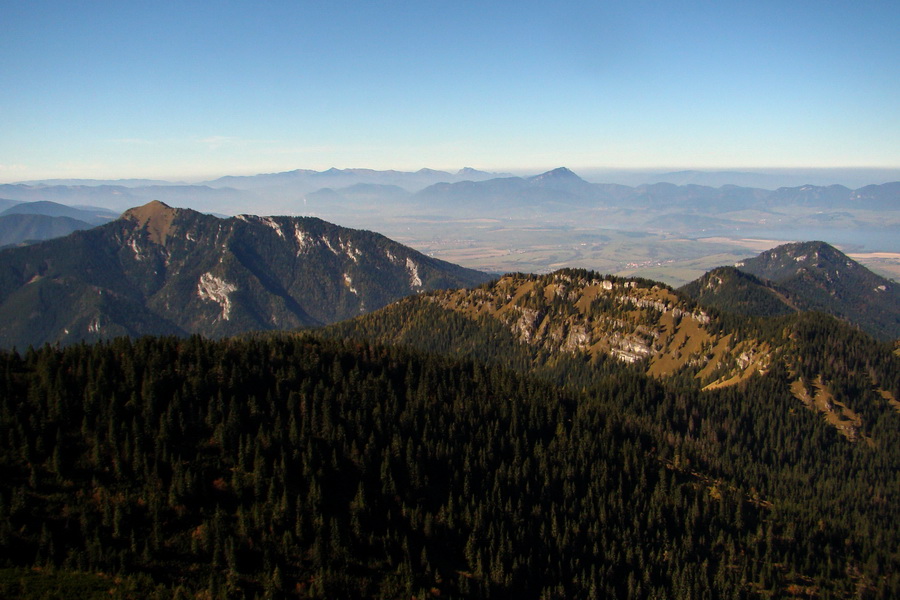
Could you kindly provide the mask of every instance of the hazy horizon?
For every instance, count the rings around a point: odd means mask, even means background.
[[[470,165],[485,171],[539,171],[562,165],[583,173],[593,170],[745,170],[851,168],[900,169],[900,81],[895,72],[900,60],[900,4],[868,1],[845,6],[806,2],[688,4],[563,2],[548,10],[543,3],[434,5],[429,3],[206,3],[82,5],[53,0],[40,3],[6,3],[1,10],[6,33],[0,41],[0,78],[5,93],[0,103],[0,181],[143,178],[182,180],[340,166],[406,170]]]
[[[443,171],[453,175],[467,168],[502,176],[530,177],[561,167],[568,168],[590,183],[608,183],[632,186],[663,181],[680,185],[691,183],[716,187],[723,185],[735,185],[768,189],[806,185],[843,185],[850,188],[900,181],[900,168],[869,167],[775,168],[738,167],[715,169],[707,169],[686,167],[626,168],[591,167],[573,169],[563,164],[533,169],[515,168],[492,170],[469,166],[454,168],[437,168],[426,166],[416,169],[374,169],[364,166],[331,167],[324,169],[310,169],[303,167],[281,171],[269,171],[245,173],[217,173],[205,177],[183,178],[161,176],[155,177],[126,176],[110,178],[78,177],[46,178],[5,181],[0,180],[0,184],[28,185],[43,184],[56,185],[73,184],[90,185],[94,183],[115,184],[138,182],[156,182],[170,184],[194,185],[212,182],[225,177],[252,177],[302,171],[324,172],[333,169],[344,171],[358,170],[389,171],[414,173],[421,170]]]

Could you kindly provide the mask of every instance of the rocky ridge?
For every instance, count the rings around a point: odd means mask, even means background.
[[[592,356],[608,356],[627,363],[643,362],[651,375],[668,376],[685,367],[695,368],[697,377],[708,387],[735,383],[757,372],[765,372],[772,358],[770,348],[762,342],[741,338],[737,333],[721,333],[711,326],[711,316],[701,309],[687,302],[668,287],[654,282],[601,276],[583,271],[563,270],[544,276],[513,274],[504,276],[492,284],[475,289],[434,293],[422,298],[440,306],[472,317],[489,316],[503,322],[519,342],[551,352],[585,353]]]
[[[289,329],[330,323],[376,309],[408,295],[431,290],[472,286],[488,279],[488,275],[428,257],[376,233],[343,228],[312,217],[264,217],[248,215],[222,219],[155,201],[130,210],[114,222],[62,238],[0,252],[0,345],[22,347],[50,342],[70,343],[126,335],[201,333],[214,338],[258,330]]]
[[[474,355],[496,361],[498,352],[509,356],[497,362],[529,371],[572,359],[571,366],[580,370],[585,361],[618,361],[658,379],[683,378],[684,383],[709,390],[739,386],[756,376],[779,378],[797,401],[796,408],[813,410],[848,440],[872,442],[870,433],[882,409],[898,409],[885,348],[874,339],[830,316],[794,310],[771,317],[736,317],[714,308],[709,310],[680,292],[653,281],[616,277],[580,270],[566,269],[545,275],[508,274],[474,289],[438,291],[406,299],[375,313],[337,326],[338,337],[359,336],[467,357]],[[865,391],[865,396],[853,397],[839,391],[851,388]],[[484,346],[492,348],[485,357]]]

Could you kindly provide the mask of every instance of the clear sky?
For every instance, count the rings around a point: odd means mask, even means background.
[[[520,170],[548,167],[679,168],[900,166],[900,2],[769,0],[564,2],[358,1],[169,2],[4,0],[0,10],[0,181],[63,177],[100,178],[154,177],[191,179],[222,175],[340,167]]]

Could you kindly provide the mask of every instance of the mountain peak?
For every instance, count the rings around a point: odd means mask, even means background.
[[[144,205],[133,208],[123,213],[122,218],[131,220],[147,230],[151,240],[160,245],[164,245],[173,222],[180,210],[169,206],[161,201],[154,200]]]
[[[829,269],[852,267],[852,262],[844,253],[823,241],[809,241],[785,244],[764,252],[751,261],[761,264],[765,264],[765,269],[770,272],[762,275],[768,279],[774,280],[796,272],[800,269],[808,268]],[[773,272],[777,271],[777,275]]]
[[[569,169],[565,167],[560,167],[538,175],[531,178],[532,181],[564,180],[576,180],[580,181],[582,180],[579,176]]]
[[[756,257],[738,262],[735,266],[742,271],[774,284],[782,296],[790,297],[790,305],[799,309],[826,312],[855,324],[872,335],[881,339],[896,339],[900,334],[900,285],[873,273],[826,242],[813,241],[785,244],[762,253]]]

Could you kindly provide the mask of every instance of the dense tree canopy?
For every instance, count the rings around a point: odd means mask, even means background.
[[[790,395],[789,373],[777,370],[730,388],[702,393],[689,376],[660,383],[633,369],[601,365],[581,378],[575,362],[548,363],[539,377],[511,368],[355,341],[284,335],[230,340],[151,338],[0,354],[0,441],[0,597],[327,597],[720,598],[813,596],[891,598],[900,595],[898,415],[859,384],[877,373],[898,373],[889,349],[874,357],[865,337],[829,347],[824,366],[800,365],[829,372],[837,390],[870,398],[864,442],[850,443]],[[845,331],[820,332],[812,322],[795,326],[798,342],[815,346]]]

